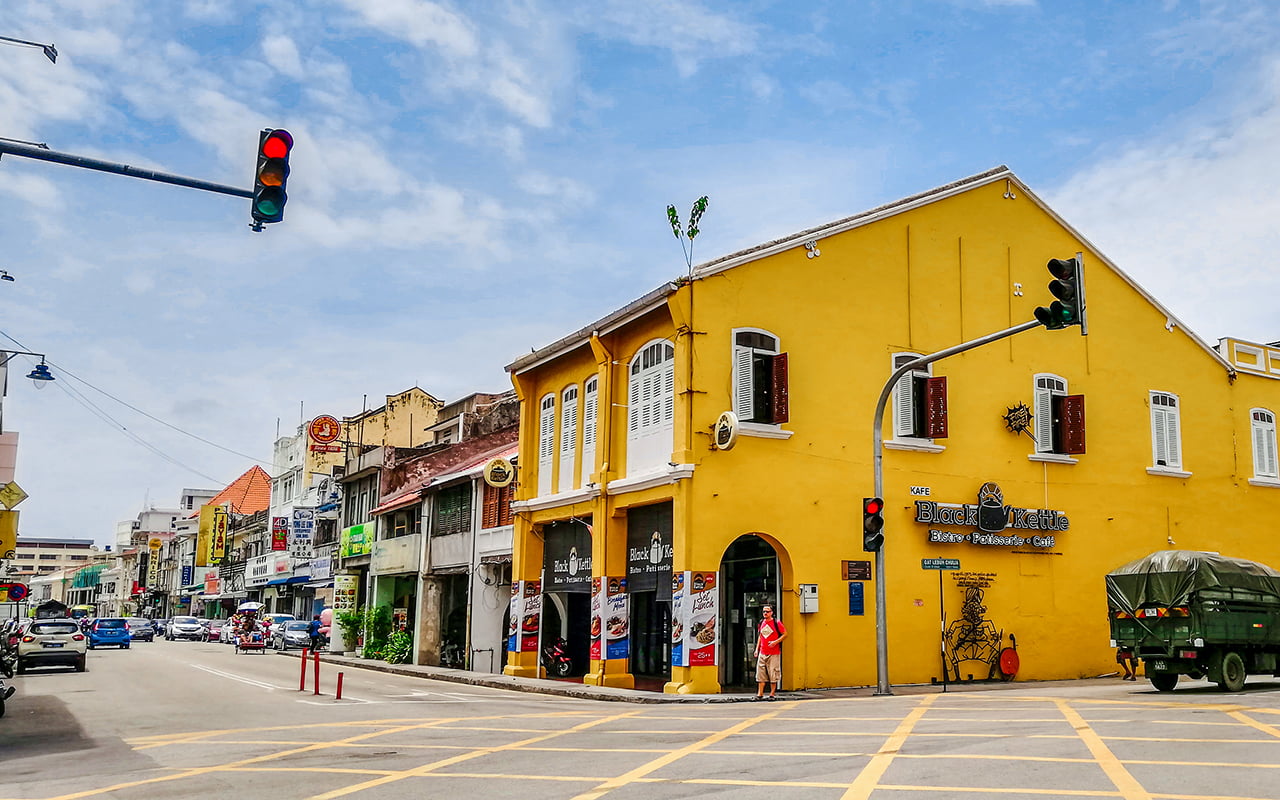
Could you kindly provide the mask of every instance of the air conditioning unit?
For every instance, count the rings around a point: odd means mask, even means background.
[[[345,476],[346,470],[344,465],[336,465],[332,467],[331,474],[334,479],[340,479]]]

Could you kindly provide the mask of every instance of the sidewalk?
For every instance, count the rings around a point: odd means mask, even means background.
[[[688,703],[730,703],[750,701],[754,696],[751,692],[715,694],[668,694],[663,692],[595,686],[569,681],[516,677],[500,674],[410,664],[394,665],[378,660],[321,653],[320,662],[344,668],[363,669],[399,675],[507,690],[602,701],[657,704]],[[850,687],[845,688],[798,690],[778,693],[779,700],[827,699],[874,696],[875,687]],[[1004,689],[1026,688],[1029,682],[974,682],[948,685],[948,692],[997,691]],[[919,684],[915,685],[896,685],[892,687],[894,695],[912,695],[942,692],[942,685]],[[276,654],[299,659],[301,653],[297,651],[283,651]],[[1060,682],[1052,681],[1042,685],[1061,683],[1080,685],[1082,680]]]

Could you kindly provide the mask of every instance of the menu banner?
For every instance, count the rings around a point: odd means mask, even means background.
[[[627,591],[627,578],[607,578],[602,609],[604,644],[604,654],[606,659],[629,659],[629,595]]]
[[[683,574],[684,589],[679,618],[675,614],[673,602],[673,650],[675,639],[681,638],[681,666],[707,666],[717,664],[720,639],[718,573],[689,571]]]
[[[686,657],[687,651],[684,645],[684,631],[687,626],[684,604],[685,600],[685,572],[676,572],[672,578],[671,633],[671,666],[688,666]]]
[[[602,578],[595,576],[592,580],[591,615],[591,627],[589,656],[591,660],[598,660],[602,659],[603,627],[604,587]]]
[[[334,582],[334,590],[333,607],[335,612],[354,611],[357,607],[357,593],[359,576],[355,574],[338,574],[333,576]]]
[[[511,617],[508,633],[508,651],[513,652],[537,652],[542,604],[542,583],[539,579],[531,581],[512,581],[512,594]]]

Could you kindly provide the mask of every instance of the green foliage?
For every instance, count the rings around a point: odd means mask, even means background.
[[[343,640],[347,647],[354,650],[362,632],[365,618],[365,610],[362,606],[352,610],[343,610],[336,613],[335,618],[341,632]]]
[[[682,227],[681,221],[674,205],[667,205],[667,216],[675,237],[680,242],[688,267],[692,271],[693,247],[694,240],[700,231],[699,225],[702,217],[708,207],[708,197],[704,196],[696,200],[692,206],[687,226]],[[686,238],[688,242],[687,247],[685,242]]]
[[[396,631],[390,638],[383,652],[383,657],[386,662],[392,664],[404,664],[409,662],[412,645],[412,637],[407,631]]]
[[[367,658],[381,658],[384,653],[391,633],[392,621],[392,612],[390,606],[384,605],[367,608],[365,612],[364,628],[365,632],[365,641],[362,654]]]

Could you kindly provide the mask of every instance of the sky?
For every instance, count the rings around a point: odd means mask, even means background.
[[[148,507],[174,507],[183,487],[222,488],[259,460],[269,472],[273,442],[316,414],[352,415],[416,384],[444,401],[511,387],[504,365],[589,323],[687,270],[664,209],[710,197],[693,260],[706,261],[1004,164],[1203,339],[1280,340],[1280,271],[1270,257],[1280,249],[1280,17],[1269,2],[950,0],[888,2],[529,0],[460,3],[423,0],[311,0],[295,3],[206,0],[5,0],[0,36],[57,45],[56,65],[35,49],[0,45],[0,137],[47,144],[52,149],[249,189],[259,129],[282,126],[295,137],[284,222],[249,231],[249,200],[19,158],[0,157],[0,267],[16,279],[0,285],[0,343],[45,355],[58,380],[38,392],[22,377],[36,361],[14,357],[3,425],[21,434],[16,481],[31,495],[21,506],[21,535],[112,539],[115,525]]]

